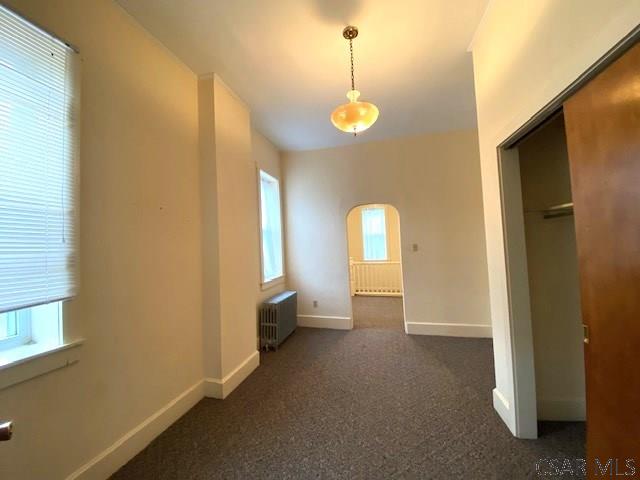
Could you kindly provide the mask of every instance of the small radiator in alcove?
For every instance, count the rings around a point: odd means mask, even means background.
[[[268,350],[272,348],[277,350],[278,346],[294,331],[297,325],[297,292],[293,291],[285,291],[271,298],[263,303],[259,310],[260,345],[261,349]]]

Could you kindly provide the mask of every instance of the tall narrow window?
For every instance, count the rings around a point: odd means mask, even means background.
[[[265,171],[260,171],[261,222],[262,258],[262,277],[264,283],[268,282],[283,276],[283,259],[282,236],[281,211],[279,184],[277,179],[269,175]]]
[[[77,85],[75,81],[77,56],[68,46],[0,5],[0,348],[33,341],[35,337],[31,327],[40,321],[34,318],[42,311],[46,317],[51,309],[58,318],[59,307],[54,303],[76,295],[76,145],[75,113]],[[51,304],[50,310],[34,309],[39,305]]]
[[[387,246],[386,231],[385,212],[384,208],[366,208],[362,210],[363,255],[364,261],[382,261],[387,260]]]

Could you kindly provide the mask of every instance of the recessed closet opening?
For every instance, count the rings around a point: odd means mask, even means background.
[[[582,323],[581,316],[578,267],[570,174],[563,115],[560,113],[518,145],[528,272],[536,388],[536,401],[539,420],[585,420],[585,380]]]
[[[501,174],[505,228],[505,243],[508,261],[508,278],[514,345],[519,361],[516,367],[521,380],[530,384],[528,397],[520,398],[520,408],[524,419],[529,421],[529,431],[535,432],[539,421],[585,421],[585,376],[583,344],[584,340],[580,302],[578,262],[572,198],[570,168],[563,113],[559,111],[510,149],[501,151]]]

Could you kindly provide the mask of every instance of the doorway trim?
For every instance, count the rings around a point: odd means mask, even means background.
[[[640,24],[616,44],[582,74],[496,147],[499,177],[501,207],[509,314],[508,331],[510,340],[513,369],[515,436],[519,438],[537,438],[537,416],[535,374],[533,351],[533,343],[526,252],[524,240],[524,219],[522,207],[518,150],[514,148],[522,140],[543,125],[561,110],[564,102],[587,83],[619,58],[636,43],[640,40]]]
[[[344,222],[346,245],[346,264],[348,265],[347,286],[349,294],[349,303],[351,323],[351,329],[354,325],[353,310],[353,299],[351,294],[352,288],[351,284],[352,280],[351,275],[349,244],[349,223],[348,225],[349,216],[355,209],[371,205],[384,206],[388,206],[394,209],[398,217],[399,250],[400,254],[400,272],[402,288],[402,301],[403,327],[405,334],[409,334],[407,323],[405,294],[406,296],[406,283],[404,273],[404,262],[402,252],[402,215],[399,208],[391,202],[359,202],[347,208],[344,218]]]
[[[553,99],[532,116],[529,120],[507,137],[497,148],[500,149],[511,149],[525,137],[543,124],[562,108],[563,103],[576,92],[621,56],[638,41],[640,41],[640,24],[628,34],[608,51],[590,67],[571,83]]]

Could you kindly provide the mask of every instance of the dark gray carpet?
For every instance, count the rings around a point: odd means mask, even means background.
[[[352,298],[352,304],[354,328],[376,328],[402,330],[404,329],[403,311],[403,301],[402,297],[366,296],[357,295]]]
[[[528,441],[514,439],[492,409],[493,366],[491,340],[404,335],[403,331],[373,328],[339,331],[299,328],[277,351],[262,355],[260,367],[224,401],[204,399],[114,475],[112,479],[303,479],[312,478],[377,479],[400,478],[451,479],[513,479],[538,478],[533,462],[541,458],[578,458],[584,456],[584,423],[542,423],[540,440]]]

